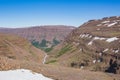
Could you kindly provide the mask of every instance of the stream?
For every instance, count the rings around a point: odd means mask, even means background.
[[[45,55],[43,59],[43,62],[41,63],[45,64],[47,56],[49,56],[45,53],[44,52]]]

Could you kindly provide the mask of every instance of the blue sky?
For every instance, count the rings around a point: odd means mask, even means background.
[[[66,25],[79,26],[85,22],[92,19],[99,19],[104,17],[115,16],[120,16],[120,0],[0,0],[0,27],[25,27],[41,25]]]

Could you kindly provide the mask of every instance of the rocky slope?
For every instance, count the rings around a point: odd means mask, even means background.
[[[14,35],[4,34],[0,33],[0,70],[5,70],[13,68],[13,69],[16,68],[20,68],[20,63],[26,62],[31,63],[33,62],[38,63],[42,63],[43,60],[42,60],[44,56],[43,52],[40,50],[39,50],[33,46],[32,45],[32,44],[27,41],[27,40],[20,37]]]
[[[65,37],[74,29],[76,28],[72,26],[55,25],[49,25],[47,26],[37,26],[26,28],[12,28],[14,29],[6,28],[1,28],[0,31],[1,32],[15,34],[16,34],[27,39],[31,42],[34,43],[32,44],[39,48],[39,46],[42,47],[52,47],[50,46],[55,45],[64,40]]]
[[[78,28],[74,30],[69,34],[64,42],[55,48],[53,49],[55,50],[51,51],[49,56],[47,64],[48,63],[50,63],[60,65],[75,67],[78,67],[83,68],[83,66],[87,66],[85,68],[89,69],[90,70],[96,70],[105,71],[105,70],[110,68],[112,64],[113,65],[114,65],[113,62],[117,61],[117,67],[115,68],[118,68],[120,67],[120,17],[115,16],[113,17],[107,17],[102,19],[96,20],[91,20],[85,23]],[[109,63],[110,61],[111,58],[113,60],[112,63]],[[120,70],[118,69],[117,70],[119,74]],[[116,71],[115,73],[117,73]]]

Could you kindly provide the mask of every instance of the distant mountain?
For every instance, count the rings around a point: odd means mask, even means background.
[[[0,32],[14,34],[21,36],[27,39],[31,42],[32,42],[32,44],[39,48],[40,47],[50,47],[54,45],[56,45],[62,41],[63,41],[66,36],[74,29],[76,28],[72,26],[55,25],[50,25],[48,26],[37,26],[26,28],[0,28]]]
[[[85,23],[78,28],[74,30],[68,35],[63,43],[59,45],[50,52],[49,58],[47,63],[54,63],[66,66],[77,67],[81,67],[86,66],[87,69],[94,70],[98,70],[102,71],[106,70],[106,68],[110,69],[112,64],[113,66],[114,64],[112,63],[116,61],[117,67],[120,67],[120,17],[116,16],[112,16],[114,17],[107,17],[102,19],[96,20],[91,20]],[[111,58],[112,61],[111,65],[109,63]],[[120,71],[119,69],[116,71]]]

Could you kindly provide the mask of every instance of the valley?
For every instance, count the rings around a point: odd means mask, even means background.
[[[85,23],[77,28],[71,27],[56,27],[52,26],[48,27],[34,27],[26,28],[14,29],[0,28],[0,69],[1,71],[14,70],[20,70],[20,74],[30,70],[33,72],[31,73],[27,73],[34,77],[33,73],[34,74],[38,75],[36,74],[38,73],[50,78],[50,79],[57,80],[120,80],[120,62],[120,17],[114,16],[113,17],[109,17],[96,20],[91,20]],[[60,40],[60,43],[56,45],[49,50],[49,49],[45,52],[43,48],[41,51],[41,47],[34,46],[37,45],[35,41],[39,41],[37,43],[39,43],[43,42],[42,44],[43,45],[47,44],[44,42],[48,42],[52,43],[53,40],[56,44]],[[115,63],[115,61],[117,66],[111,68]],[[50,46],[47,46],[47,48],[51,48],[53,42]],[[115,68],[115,69],[112,73],[110,70]],[[39,37],[44,36],[41,38]]]
[[[65,37],[74,29],[76,28],[73,26],[57,25],[47,25],[45,26],[34,26],[26,28],[2,28],[1,27],[0,32],[5,33],[17,35],[24,38],[28,39],[32,44],[33,45],[38,48],[42,49],[47,52],[50,52],[48,51],[52,50],[52,48],[64,40]]]
[[[50,54],[48,59],[47,63],[52,64],[65,66],[70,67],[79,68],[83,68],[94,71],[103,71],[103,72],[108,68],[110,67],[109,63],[111,59],[116,62],[118,68],[115,72],[119,74],[120,72],[120,68],[119,70],[120,64],[120,25],[120,17],[112,16],[114,17],[108,17],[96,20],[91,20],[85,23],[78,28],[73,30],[70,34],[66,37],[64,42],[54,48],[49,54]],[[110,72],[113,73],[115,73],[114,72]]]

